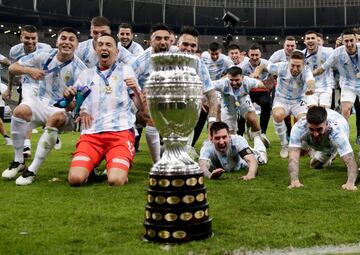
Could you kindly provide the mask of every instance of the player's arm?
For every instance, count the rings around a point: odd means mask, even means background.
[[[214,170],[211,172],[209,171],[210,167],[210,160],[200,159],[199,160],[199,166],[200,168],[203,172],[205,177],[209,179],[217,179],[225,172],[224,169],[220,168],[218,168]]]
[[[306,83],[307,88],[306,89],[306,95],[310,95],[314,94],[315,90],[315,81],[314,79],[312,80],[307,80]]]
[[[252,73],[252,78],[254,78],[259,79],[259,78],[262,73],[267,71],[266,66],[265,64],[260,64],[262,65],[257,66],[253,74]]]
[[[11,63],[9,59],[5,57],[5,59],[4,57],[1,61],[0,59],[0,64],[5,66],[6,67],[10,66]]]
[[[358,173],[358,169],[356,161],[353,152],[350,152],[341,157],[345,164],[347,168],[347,174],[348,176],[347,181],[346,183],[342,185],[342,188],[346,190],[357,190],[357,188],[355,185]]]
[[[242,158],[247,162],[249,168],[248,169],[248,173],[244,176],[241,177],[241,179],[246,180],[251,180],[255,178],[257,173],[258,166],[257,161],[253,153],[249,154],[248,154]]]
[[[289,148],[289,152],[288,171],[290,179],[290,186],[289,184],[288,188],[298,188],[303,187],[299,180],[299,162],[301,150],[301,148]]]
[[[211,90],[206,92],[205,95],[208,101],[209,106],[208,115],[209,127],[211,124],[211,123],[216,121],[217,119],[218,104],[217,95],[215,89],[213,89]]]
[[[313,76],[317,76],[322,74],[323,72],[324,74],[325,69],[322,67],[320,67],[314,70],[313,71]]]
[[[43,78],[45,74],[44,70],[39,69],[37,68],[20,65],[17,61],[16,63],[11,64],[9,67],[9,75],[22,75],[26,74],[31,76],[33,79],[38,80],[43,79]]]

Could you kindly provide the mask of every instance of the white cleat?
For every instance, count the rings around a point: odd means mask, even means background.
[[[11,162],[9,167],[2,173],[2,177],[8,179],[14,179],[18,172],[22,171],[26,168],[24,163],[21,163],[13,161],[14,162]]]
[[[15,185],[24,186],[29,185],[33,183],[35,180],[36,175],[32,172],[27,169],[22,173],[22,175],[17,178],[15,182],[17,184]]]
[[[263,132],[260,136],[261,141],[262,141],[266,148],[269,148],[270,146],[270,141],[264,133]]]
[[[55,151],[56,150],[60,150],[62,146],[62,141],[61,143],[60,137],[57,137],[57,140],[54,146]]]
[[[13,144],[12,139],[10,137],[6,137],[4,138],[5,140],[5,145],[8,146],[12,146]]]

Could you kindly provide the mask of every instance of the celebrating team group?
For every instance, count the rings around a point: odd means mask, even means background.
[[[267,149],[271,146],[266,134],[271,115],[281,145],[280,158],[288,158],[289,188],[298,188],[303,186],[299,179],[299,162],[302,155],[310,156],[310,168],[322,168],[328,166],[339,155],[347,168],[347,180],[341,187],[346,190],[355,190],[358,171],[356,160],[349,138],[349,118],[355,101],[360,94],[359,36],[354,29],[345,29],[338,39],[336,48],[324,47],[321,35],[314,31],[307,31],[304,36],[305,50],[296,50],[296,39],[291,36],[285,38],[283,48],[273,53],[268,60],[261,58],[261,46],[252,44],[245,54],[236,43],[228,46],[228,55],[223,54],[221,47],[217,42],[210,43],[207,51],[198,51],[199,34],[194,27],[183,27],[177,39],[165,24],[154,25],[150,32],[149,48],[145,49],[133,40],[134,34],[131,25],[123,23],[119,26],[117,38],[111,35],[110,22],[104,17],[99,16],[92,19],[90,30],[91,39],[79,43],[77,30],[66,26],[58,32],[55,49],[38,41],[37,29],[31,25],[21,27],[21,43],[12,47],[9,54],[9,59],[0,54],[0,64],[8,66],[9,74],[8,86],[1,86],[1,97],[5,100],[11,100],[14,82],[17,78],[21,84],[20,100],[13,112],[10,129],[11,137],[6,133],[4,125],[0,120],[0,131],[8,144],[14,147],[14,156],[8,168],[2,172],[2,179],[16,179],[16,185],[28,185],[34,182],[40,168],[50,151],[61,147],[60,132],[74,130],[76,124],[80,125],[81,133],[70,164],[68,183],[73,186],[82,185],[92,178],[94,169],[105,159],[107,179],[110,185],[122,185],[128,182],[128,173],[138,149],[143,128],[151,157],[154,164],[161,159],[161,138],[149,113],[143,89],[152,69],[151,54],[164,52],[193,54],[198,56],[196,71],[203,84],[203,99],[199,119],[188,141],[188,151],[193,156],[197,156],[200,168],[209,179],[218,179],[224,172],[244,170],[248,172],[241,179],[250,180],[256,177],[259,165],[268,163]],[[44,127],[30,166],[25,166],[25,157],[31,157],[31,131],[38,127]],[[204,141],[198,157],[194,148],[206,123],[210,137]],[[340,113],[334,110],[334,90],[340,88]],[[256,104],[261,109],[258,119]],[[291,115],[296,120],[291,128]],[[246,132],[248,140],[243,137]]]

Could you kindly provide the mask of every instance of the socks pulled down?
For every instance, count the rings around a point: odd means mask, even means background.
[[[58,130],[57,128],[49,127],[44,128],[44,132],[40,138],[38,142],[34,160],[33,161],[29,167],[28,170],[36,174],[40,166],[45,159],[46,157],[54,146],[56,142],[58,135]]]
[[[158,162],[160,159],[160,148],[161,150],[160,143],[160,137],[159,133],[155,127],[150,126],[146,126],[146,139],[150,152],[152,159],[154,163]]]
[[[24,146],[24,142],[26,137],[27,131],[30,125],[30,123],[20,118],[15,117],[13,116],[11,120],[11,131],[13,142],[14,151],[15,151],[14,161],[22,163],[24,162],[23,150]]]
[[[287,132],[286,126],[284,121],[278,123],[274,121],[273,121],[275,129],[275,131],[278,136],[280,140],[281,145],[286,145],[288,144],[287,135],[286,130]]]

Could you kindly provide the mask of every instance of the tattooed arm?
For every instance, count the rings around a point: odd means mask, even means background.
[[[290,148],[289,150],[289,154],[288,169],[290,180],[290,185],[287,187],[290,188],[298,188],[303,187],[299,180],[299,163],[301,148]]]
[[[346,183],[342,185],[342,188],[346,190],[357,190],[357,188],[355,185],[358,173],[358,169],[356,161],[353,152],[351,152],[347,154],[343,156],[342,155],[342,160],[343,160],[347,168],[347,172],[348,178]]]
[[[210,160],[200,159],[199,162],[199,166],[200,168],[203,172],[206,178],[207,177],[209,179],[217,179],[225,172],[224,169],[220,168],[218,168],[214,170],[211,172],[209,171],[210,167]]]

